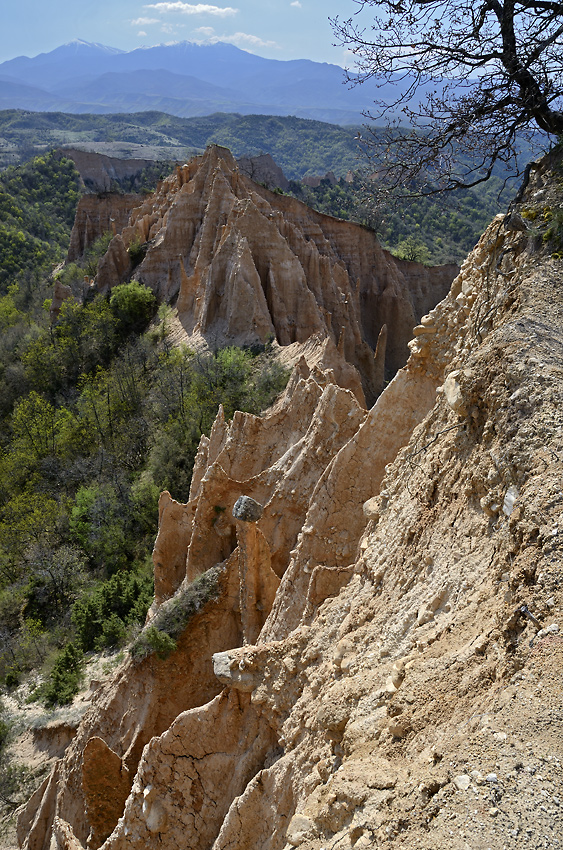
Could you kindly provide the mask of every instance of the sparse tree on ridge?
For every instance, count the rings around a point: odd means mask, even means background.
[[[375,101],[375,109],[366,116],[370,121],[385,122],[364,139],[370,156],[379,164],[379,173],[390,190],[421,194],[475,185],[488,179],[497,163],[518,174],[517,151],[520,141],[532,142],[534,138],[563,135],[563,3],[550,0],[353,0],[358,8],[353,18],[331,21],[336,38],[353,53],[356,68],[347,75],[351,83],[374,80],[378,86],[395,84],[396,96],[392,101]],[[376,12],[367,25],[364,15],[372,6]]]

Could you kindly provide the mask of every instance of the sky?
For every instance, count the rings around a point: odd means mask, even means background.
[[[346,66],[348,57],[342,46],[333,47],[334,37],[328,18],[350,18],[358,8],[352,0],[219,0],[203,3],[172,0],[168,2],[131,0],[7,0],[2,11],[2,25],[0,29],[0,62],[22,55],[31,57],[49,51],[76,38],[126,50],[183,40],[202,42],[225,41],[264,57],[285,60],[303,58]]]

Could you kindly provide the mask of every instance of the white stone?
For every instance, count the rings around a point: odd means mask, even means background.
[[[297,846],[314,837],[314,826],[312,821],[307,817],[297,813],[292,819],[289,825],[286,836],[287,842],[293,846]]]
[[[458,775],[454,777],[453,781],[457,788],[461,791],[467,791],[471,784],[471,780],[470,776],[466,774],[461,774],[463,775]]]
[[[461,387],[457,379],[460,373],[459,370],[453,370],[447,377],[443,385],[444,394],[446,401],[452,410],[460,416],[466,415],[466,410]]]
[[[517,488],[512,484],[507,490],[504,498],[503,507],[503,512],[506,516],[510,516],[513,510],[514,506],[519,494]]]

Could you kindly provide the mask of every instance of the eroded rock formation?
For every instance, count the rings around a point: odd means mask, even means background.
[[[221,344],[250,344],[275,339],[279,345],[303,344],[313,337],[330,340],[338,350],[340,359],[358,369],[368,404],[372,404],[381,389],[384,366],[389,377],[406,361],[413,325],[446,294],[456,271],[454,265],[430,269],[420,264],[401,261],[382,250],[374,234],[366,228],[319,214],[291,197],[276,194],[245,177],[226,148],[212,147],[164,181],[157,192],[131,213],[130,224],[118,233],[98,267],[97,288],[106,291],[132,274],[155,292],[159,299],[175,303],[187,339],[203,336],[213,348]],[[133,270],[127,250],[133,241],[143,243],[147,252],[141,263]],[[386,330],[386,346],[380,341],[378,364],[374,363],[374,355],[383,326]]]
[[[367,414],[353,394],[332,382],[330,372],[299,365],[282,400],[263,418],[238,413],[230,424],[219,415],[209,439],[202,439],[188,505],[179,505],[164,495],[155,558],[157,593],[151,623],[188,591],[194,578],[212,566],[219,578],[218,594],[199,607],[169,660],[127,661],[110,686],[98,693],[72,745],[20,816],[20,837],[25,850],[76,850],[88,847],[211,850],[308,850],[385,847],[414,849],[557,846],[561,832],[561,665],[563,661],[561,552],[563,448],[560,407],[563,390],[563,305],[559,257],[527,227],[515,229],[499,216],[488,228],[447,295],[415,328],[409,359]],[[535,170],[521,209],[528,217],[562,202],[547,161]],[[107,812],[105,823],[89,814],[99,786],[90,755],[110,764],[123,810]],[[243,494],[264,508],[244,515],[231,509]]]
[[[88,249],[97,239],[107,233],[117,234],[127,225],[131,212],[141,203],[141,196],[134,194],[123,194],[109,193],[101,195],[83,195],[79,201],[67,256],[67,262],[73,262],[84,257]]]
[[[240,157],[237,161],[237,166],[241,172],[251,178],[254,182],[264,184],[267,188],[272,190],[277,188],[287,192],[289,185],[289,181],[285,176],[282,170],[275,162],[269,153],[250,157]]]
[[[111,192],[116,182],[136,176],[144,169],[153,164],[153,160],[139,159],[127,159],[112,157],[91,151],[81,150],[70,148],[64,148],[59,152],[64,156],[73,160],[87,190],[97,193],[104,193]]]

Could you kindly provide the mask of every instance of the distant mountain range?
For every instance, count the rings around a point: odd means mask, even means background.
[[[34,111],[58,111],[72,114],[159,111],[180,117],[203,116],[218,112],[287,116],[291,115],[344,125],[361,123],[363,113],[371,107],[375,97],[395,100],[400,86],[409,84],[404,80],[377,90],[375,83],[366,83],[351,89],[345,82],[343,69],[339,66],[307,60],[280,61],[262,58],[226,43],[206,44],[184,42],[137,49],[128,52],[98,44],[75,40],[52,51],[30,58],[22,56],[0,64],[0,109],[22,109]]]

